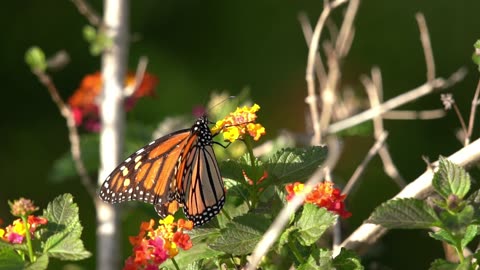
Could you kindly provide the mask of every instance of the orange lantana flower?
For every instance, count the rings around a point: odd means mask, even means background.
[[[100,129],[99,112],[99,99],[103,84],[100,72],[86,75],[83,79],[79,87],[69,99],[68,103],[72,110],[77,127],[81,125],[90,131],[97,131]],[[125,84],[126,89],[125,110],[127,111],[131,110],[134,106],[139,98],[146,96],[154,96],[154,89],[159,80],[153,75],[145,72],[143,79],[134,93],[129,93],[129,89],[133,90],[135,83],[135,74],[130,72],[126,75]]]
[[[343,218],[347,218],[351,216],[351,213],[346,210],[345,207],[344,200],[347,196],[341,194],[340,190],[333,187],[333,183],[328,181],[318,183],[314,188],[305,188],[305,185],[303,183],[297,182],[286,185],[287,197],[286,195],[287,200],[291,200],[296,195],[305,194],[305,199],[304,203],[311,203],[316,205],[319,207],[323,207],[332,212],[334,212]]]

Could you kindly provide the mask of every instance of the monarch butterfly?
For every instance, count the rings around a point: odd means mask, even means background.
[[[186,217],[194,222],[194,226],[201,225],[213,218],[221,209],[225,202],[225,190],[223,180],[220,173],[213,148],[213,135],[208,126],[208,120],[206,116],[199,117],[191,128],[176,131],[151,142],[131,155],[115,169],[106,179],[101,187],[99,195],[102,200],[109,203],[118,203],[131,200],[142,201],[154,205],[155,210],[160,216],[164,217],[175,212],[181,203]]]

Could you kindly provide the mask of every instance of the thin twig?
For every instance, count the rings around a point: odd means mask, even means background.
[[[48,90],[52,99],[57,106],[62,116],[65,118],[68,130],[68,134],[70,143],[70,149],[75,167],[80,177],[81,182],[87,191],[87,192],[92,198],[96,198],[96,189],[93,183],[94,183],[90,177],[83,162],[82,157],[80,145],[80,139],[76,125],[73,116],[72,112],[60,96],[56,87],[49,75],[42,71],[37,70],[33,70],[33,73],[37,76],[39,80]]]
[[[337,54],[340,59],[346,56],[350,48],[353,38],[354,33],[353,22],[356,16],[358,10],[359,4],[359,0],[350,0],[340,31],[338,37],[336,41],[335,48]]]
[[[435,64],[430,39],[428,28],[423,14],[419,12],[420,13],[416,13],[416,19],[419,27],[421,43],[423,48],[427,70],[427,81],[431,81],[435,79]]]
[[[381,72],[379,68],[374,67],[371,72],[372,80],[365,76],[361,78],[361,80],[365,87],[370,103],[371,107],[377,106],[381,104],[383,93],[383,85],[382,81]],[[385,173],[401,188],[405,187],[406,183],[400,174],[393,162],[393,160],[388,150],[387,143],[384,143],[379,151],[379,155],[382,161]],[[383,117],[379,116],[373,117],[374,131],[374,136],[377,141],[384,132]]]
[[[446,113],[444,109],[435,109],[431,110],[422,110],[418,111],[408,110],[394,110],[384,113],[382,116],[383,119],[398,120],[429,120],[436,119],[444,117]]]
[[[379,225],[366,223],[357,228],[340,246],[345,248],[358,251],[364,247],[372,244],[387,231],[386,229]],[[432,184],[433,171],[429,169],[426,171],[415,180],[408,185],[393,198],[407,198],[412,197],[422,199],[432,191]],[[469,145],[464,147],[455,153],[449,156],[448,159],[459,166],[465,167],[480,160],[480,139],[478,139]],[[438,166],[438,162],[434,163],[436,169]]]
[[[128,97],[132,95],[137,91],[141,84],[144,78],[148,63],[148,58],[144,56],[141,56],[137,65],[136,73],[135,77],[135,81],[132,87],[130,87],[126,86],[124,92],[124,97]]]
[[[443,89],[461,81],[466,75],[466,68],[460,68],[447,79],[439,78],[433,80],[405,93],[391,99],[378,106],[369,109],[365,111],[346,119],[337,122],[331,125],[327,129],[327,133],[335,133],[354,126],[364,122],[370,120],[376,116],[381,115],[388,111],[412,101],[416,100],[420,97],[431,93],[438,89]]]
[[[479,80],[472,102],[471,110],[470,113],[468,129],[465,140],[465,145],[468,145],[470,141],[470,139],[472,135],[475,117],[476,113],[476,109],[478,105],[480,90],[480,80]]]
[[[80,14],[84,16],[89,21],[91,25],[99,27],[102,26],[102,21],[99,15],[94,10],[86,1],[82,0],[71,0],[77,8]]]
[[[465,142],[467,141],[467,137],[466,136],[468,131],[464,120],[462,115],[458,107],[456,102],[455,101],[452,105],[453,108],[459,120],[462,127],[463,133],[464,131],[465,138]]]
[[[315,81],[313,75],[316,54],[317,54],[319,40],[326,20],[330,14],[331,10],[348,1],[346,0],[337,0],[330,3],[325,0],[324,8],[318,20],[314,30],[309,48],[309,52],[307,61],[306,76],[308,95],[306,99],[306,103],[309,104],[312,121],[312,125],[314,133],[312,144],[319,145],[321,142],[321,129],[319,120],[319,116],[317,100],[317,95],[315,89]],[[322,99],[323,102],[327,102],[326,101]]]
[[[310,46],[312,38],[313,31],[310,24],[309,20],[307,16],[304,12],[300,12],[298,15],[298,19],[300,23],[307,45],[308,46]],[[327,78],[325,69],[319,52],[317,51],[315,55],[315,69],[317,78],[319,82],[319,87],[322,88],[322,87],[325,83]]]
[[[385,141],[388,136],[388,132],[384,132],[376,141],[375,143],[370,149],[362,162],[356,169],[347,183],[347,184],[343,190],[344,195],[345,194],[349,194],[353,187],[357,182],[358,181],[365,170],[367,165],[373,157],[375,155],[376,155],[385,142]]]

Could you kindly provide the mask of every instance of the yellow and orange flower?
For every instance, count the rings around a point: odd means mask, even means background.
[[[155,230],[154,226],[155,222],[152,218],[149,222],[141,222],[139,235],[128,238],[133,246],[133,255],[128,258],[125,262],[124,270],[143,269],[158,269],[158,266],[168,259],[176,256],[179,252],[179,248],[186,250],[190,249],[192,247],[192,243],[188,234],[184,233],[184,230],[191,230],[193,227],[193,222],[188,220],[181,219],[174,223],[174,217],[170,215],[159,221],[159,225]]]
[[[256,112],[260,109],[260,105],[255,104],[251,107],[246,106],[242,107],[238,107],[234,112],[229,114],[223,119],[216,122],[215,126],[211,128],[212,133],[217,133],[222,132],[225,141],[233,142],[239,139],[243,139],[246,134],[252,137],[255,141],[259,140],[261,136],[266,134],[265,128],[260,124],[255,122],[257,118]]]
[[[294,196],[301,194],[305,194],[305,199],[304,203],[311,203],[316,205],[319,207],[323,207],[332,212],[337,214],[343,218],[348,218],[352,214],[345,209],[344,199],[346,198],[346,195],[342,195],[339,189],[334,188],[332,182],[325,181],[318,183],[314,188],[306,188],[304,184],[299,182],[291,183],[286,185],[287,196],[286,197],[288,201],[292,200]]]

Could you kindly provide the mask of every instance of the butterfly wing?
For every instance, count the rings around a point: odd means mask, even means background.
[[[208,221],[218,214],[225,202],[225,191],[223,182],[212,145],[212,135],[207,125],[206,121],[197,121],[195,132],[188,140],[185,147],[186,151],[181,155],[181,161],[179,167],[179,173],[177,176],[177,188],[179,192],[181,202],[184,206],[184,212],[187,218],[193,221],[195,226],[200,225]]]
[[[100,198],[104,201],[110,203],[118,203],[133,200],[154,204],[156,210],[160,216],[164,216],[175,211],[175,204],[169,203],[178,197],[174,179],[177,173],[178,162],[180,154],[183,152],[187,140],[191,134],[190,129],[185,129],[170,134],[151,142],[131,155],[123,162],[107,177],[100,190]]]

